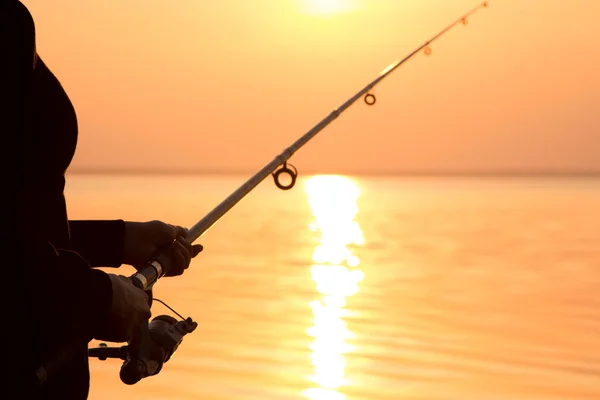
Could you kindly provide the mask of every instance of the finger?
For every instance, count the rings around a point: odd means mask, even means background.
[[[178,235],[178,231],[176,226],[159,221],[157,221],[155,233],[155,237],[157,238],[158,244],[160,246],[166,246],[170,244],[175,240]]]
[[[177,251],[173,251],[169,258],[169,269],[167,274],[164,275],[172,277],[182,275],[184,271],[183,265],[185,260],[183,258]]]
[[[151,287],[150,289],[144,290],[144,294],[145,293],[147,297],[147,301],[150,306],[151,306],[153,299],[153,292]]]
[[[185,257],[180,250],[176,250],[174,249],[172,257],[174,265],[173,266],[173,270],[174,275],[182,275],[186,268],[187,263]]]
[[[203,249],[203,245],[199,244],[197,244],[192,246],[192,250],[191,257],[193,258],[197,256]]]
[[[186,240],[180,237],[177,239],[177,243],[180,247],[180,251],[181,253],[184,257],[186,261],[186,265],[185,267],[186,269],[191,261],[192,246],[191,248],[191,246]]]
[[[149,307],[144,307],[142,310],[143,319],[142,322],[145,321],[149,320],[151,318],[152,314],[150,307],[148,306]]]
[[[180,236],[184,238],[187,237],[189,231],[187,230],[189,229],[179,226],[174,226],[174,227],[176,231],[176,237],[178,237]]]
[[[146,301],[146,303],[149,303],[150,299],[149,294],[148,292],[142,290],[142,291],[144,295],[144,297]]]
[[[177,241],[183,245],[191,254],[192,251],[192,247],[191,243],[186,240],[184,236],[178,236],[177,239]]]
[[[170,249],[173,272],[174,273],[170,275],[181,275],[188,266],[190,264],[187,260],[189,256],[186,248],[178,241],[173,243]]]

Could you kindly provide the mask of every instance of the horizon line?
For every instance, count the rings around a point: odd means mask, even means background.
[[[312,170],[304,171],[301,175],[345,175],[349,176],[414,177],[494,177],[500,178],[519,177],[525,178],[529,177],[536,178],[600,178],[600,170],[535,170],[501,169],[495,170],[410,170],[366,171],[345,172],[333,170],[325,171]],[[222,175],[237,175],[254,175],[258,171],[242,170],[190,169],[165,169],[121,168],[77,168],[66,172],[67,174],[80,175]]]

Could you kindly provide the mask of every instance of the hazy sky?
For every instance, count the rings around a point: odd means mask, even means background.
[[[80,129],[79,145],[72,169],[128,168],[142,169],[257,170],[373,79],[390,63],[404,56],[479,2],[470,0],[60,0],[23,0],[36,21],[38,52],[62,82],[77,109]],[[370,108],[360,100],[294,156],[293,163],[302,171],[323,172],[494,169],[600,169],[600,2],[595,0],[491,0],[489,8],[480,11],[470,19],[467,27],[458,26],[434,44],[432,56],[416,56],[377,86],[378,103]]]

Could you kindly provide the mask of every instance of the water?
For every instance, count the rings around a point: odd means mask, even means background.
[[[312,177],[300,180],[293,191],[281,192],[270,182],[264,182],[198,241],[206,246],[183,277],[160,280],[154,294],[181,313],[199,320],[199,328],[189,336],[160,373],[133,386],[123,386],[118,377],[121,360],[91,360],[91,399],[298,399],[321,400],[358,399],[567,400],[600,399],[600,180],[428,179]],[[158,219],[190,227],[248,177],[136,176],[72,176],[68,178],[67,196],[71,218],[121,218],[133,220]],[[154,315],[171,313],[158,303],[153,306]],[[133,271],[129,266],[116,270],[126,275]]]

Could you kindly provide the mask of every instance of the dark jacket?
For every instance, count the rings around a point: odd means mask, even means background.
[[[13,224],[7,224],[12,240],[10,244],[10,267],[4,270],[5,291],[10,290],[10,309],[4,317],[3,331],[10,329],[13,339],[8,345],[8,386],[3,385],[4,391],[12,388],[21,394],[10,398],[47,399],[86,399],[89,391],[89,371],[86,344],[105,327],[112,297],[110,281],[104,272],[91,267],[100,266],[118,267],[121,263],[124,228],[124,221],[69,221],[64,194],[66,172],[75,152],[78,132],[76,115],[70,100],[61,85],[36,52],[34,22],[27,8],[17,0],[0,0],[0,36],[2,71],[1,97],[3,154],[11,160],[8,175],[11,179],[5,181],[4,197],[14,196],[8,213]],[[34,373],[42,365],[51,366],[61,355],[65,360],[43,386],[35,385]]]

